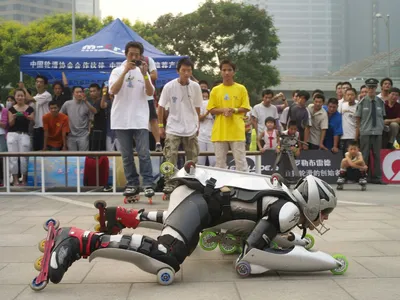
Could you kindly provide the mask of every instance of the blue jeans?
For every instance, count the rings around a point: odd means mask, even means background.
[[[124,167],[124,171],[128,186],[140,186],[139,173],[138,175],[134,160],[133,149],[133,140],[135,140],[136,146],[136,150],[138,154],[139,160],[140,174],[143,179],[143,186],[145,187],[152,186],[153,182],[153,173],[149,147],[149,139],[148,130],[144,129],[130,129],[126,130],[115,130],[116,136],[120,145],[120,150]]]

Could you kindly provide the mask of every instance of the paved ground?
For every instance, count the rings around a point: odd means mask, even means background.
[[[56,285],[49,283],[45,290],[35,294],[27,284],[36,276],[37,272],[33,267],[33,261],[42,254],[37,250],[37,242],[46,236],[41,224],[49,217],[57,217],[63,226],[76,226],[86,229],[92,229],[95,224],[93,216],[97,211],[91,206],[94,200],[104,198],[111,205],[121,204],[121,197],[91,197],[13,196],[0,198],[0,300],[19,299],[169,299],[227,299],[232,300],[285,299],[309,300],[342,299],[370,300],[374,299],[395,300],[400,299],[400,239],[399,231],[400,221],[400,186],[369,186],[367,192],[361,192],[358,186],[346,186],[347,190],[338,192],[340,203],[327,224],[333,229],[322,237],[316,236],[315,248],[332,254],[339,253],[346,255],[350,263],[347,273],[341,276],[333,276],[330,272],[294,274],[269,272],[263,276],[241,279],[237,277],[232,264],[234,257],[221,255],[219,251],[205,252],[199,249],[184,263],[182,269],[177,275],[177,282],[170,286],[164,287],[157,285],[155,276],[143,272],[133,265],[102,259],[96,260],[89,264],[87,260],[80,260],[71,267],[61,284]],[[136,231],[155,236],[157,231],[142,228]],[[163,209],[167,205],[159,200],[153,205],[154,209]],[[148,204],[143,201],[142,207],[149,208]]]

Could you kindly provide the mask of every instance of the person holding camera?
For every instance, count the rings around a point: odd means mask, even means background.
[[[125,47],[126,60],[118,67],[113,70],[109,79],[109,92],[114,95],[113,104],[111,110],[111,130],[115,130],[116,136],[119,143],[127,184],[124,192],[124,196],[130,196],[137,195],[141,190],[139,176],[135,165],[133,153],[133,140],[135,141],[137,153],[139,157],[140,173],[143,179],[144,192],[146,197],[150,197],[154,194],[153,185],[153,174],[149,148],[149,135],[148,131],[149,123],[149,112],[148,97],[154,94],[154,88],[148,70],[148,66],[146,62],[141,60],[142,48],[142,44],[135,42],[128,42]]]

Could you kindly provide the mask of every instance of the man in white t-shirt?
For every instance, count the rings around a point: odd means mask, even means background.
[[[287,101],[282,93],[279,94],[274,97],[274,91],[267,89],[262,92],[262,102],[254,106],[251,112],[252,116],[252,126],[256,129],[257,137],[265,130],[265,122],[266,118],[271,117],[276,121],[277,129],[279,125],[278,118],[279,120],[278,110],[276,106],[271,103],[274,100],[281,97],[283,101]]]
[[[356,99],[357,95],[357,91],[353,88],[346,89],[344,96],[345,100],[339,108],[338,110],[341,115],[342,113],[342,122],[343,134],[341,138],[341,142],[340,144],[343,152],[343,156],[347,151],[348,145],[355,140],[356,136],[356,121],[355,114],[358,102]]]
[[[137,195],[140,191],[140,184],[139,175],[136,168],[133,155],[133,139],[135,140],[137,153],[139,157],[140,173],[143,179],[144,192],[146,197],[150,197],[154,195],[153,184],[153,173],[149,147],[149,133],[148,135],[149,115],[148,96],[154,95],[154,87],[148,73],[148,66],[146,62],[140,60],[142,45],[136,42],[128,42],[125,47],[126,62],[125,60],[121,66],[114,69],[111,74],[109,79],[110,93],[115,95],[111,111],[111,130],[115,130],[116,135],[119,143],[127,184],[124,193],[125,196]]]
[[[165,160],[175,165],[177,164],[178,154],[178,148],[182,142],[187,160],[191,160],[196,163],[198,159],[199,149],[198,141],[197,137],[199,128],[199,120],[200,110],[203,100],[200,85],[190,79],[194,66],[192,62],[187,58],[182,58],[177,65],[177,71],[180,77],[167,83],[164,87],[160,97],[159,106],[159,112],[158,116],[160,136],[165,137],[164,154]],[[164,193],[168,194],[173,191],[174,185],[167,181],[164,188]],[[168,107],[168,117],[165,129],[163,124],[164,118],[164,112],[166,107]]]
[[[349,82],[342,82],[342,91],[343,97],[342,99],[338,99],[338,111],[339,111],[342,104],[347,101],[346,98],[345,94],[348,89],[352,88],[352,84]]]
[[[23,83],[20,83],[20,88],[24,89],[26,94],[26,99],[35,112],[35,117],[33,133],[33,151],[39,151],[43,149],[44,137],[43,123],[42,118],[45,114],[49,113],[48,102],[52,101],[52,97],[50,93],[46,90],[48,82],[48,80],[45,76],[37,75],[35,79],[35,85],[37,93],[34,97],[30,96]]]

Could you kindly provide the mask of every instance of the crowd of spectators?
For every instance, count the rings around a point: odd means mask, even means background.
[[[232,61],[224,60],[220,63],[221,80],[214,83],[212,87],[204,80],[199,81],[193,77],[194,64],[186,57],[177,64],[177,78],[164,85],[159,96],[159,101],[155,100],[155,83],[157,72],[153,59],[143,56],[143,45],[131,41],[125,48],[126,61],[113,71],[108,81],[101,86],[95,83],[90,85],[88,89],[79,86],[69,87],[67,77],[62,73],[62,80],[52,84],[53,96],[48,91],[48,79],[40,74],[35,79],[35,92],[28,91],[22,82],[6,100],[0,108],[0,151],[21,152],[32,151],[121,151],[128,186],[139,186],[139,172],[144,179],[146,187],[151,184],[151,171],[150,150],[163,151],[164,159],[176,165],[178,160],[177,151],[184,150],[187,158],[200,164],[226,168],[228,150],[232,151],[237,170],[246,172],[248,168],[245,153],[250,148],[252,128],[256,131],[258,151],[276,150],[279,134],[287,129],[289,123],[296,124],[299,138],[303,142],[299,146],[301,150],[316,150],[329,151],[343,155],[351,142],[358,141],[365,160],[368,164],[371,149],[374,160],[374,176],[372,182],[381,183],[380,170],[380,148],[393,149],[395,142],[400,143],[400,90],[394,86],[390,77],[380,80],[380,94],[376,93],[378,80],[371,78],[357,91],[350,82],[339,82],[336,86],[336,97],[328,98],[319,88],[311,93],[304,90],[293,91],[291,101],[286,99],[284,94],[267,89],[262,92],[261,101],[252,108],[246,88],[234,80],[236,67]],[[10,161],[10,172],[13,177],[13,185],[26,185],[27,158],[12,157]],[[140,172],[136,170],[132,148],[139,154]],[[213,156],[198,156],[200,151],[214,152]]]

